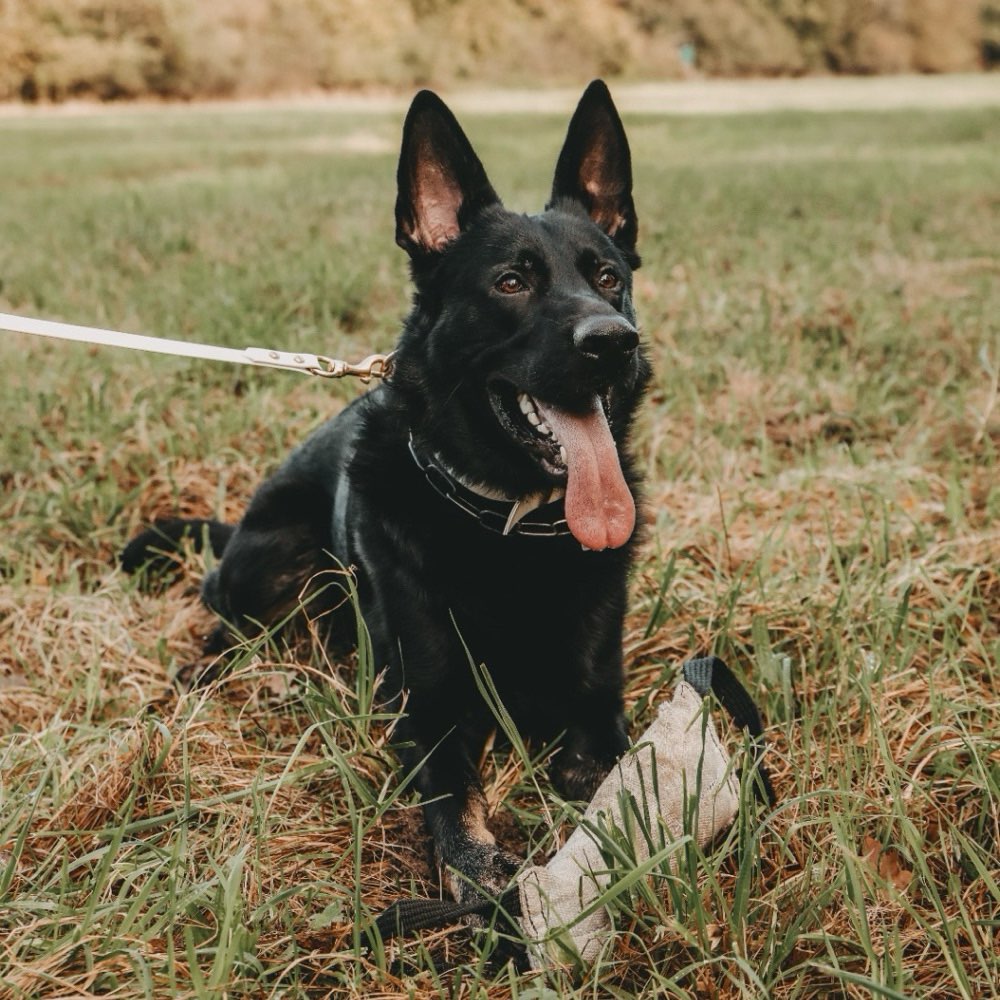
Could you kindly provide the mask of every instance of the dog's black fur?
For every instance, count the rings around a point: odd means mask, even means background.
[[[405,765],[415,767],[439,864],[447,868],[457,898],[470,898],[469,879],[494,893],[503,890],[519,864],[490,835],[477,763],[497,721],[477,688],[470,660],[484,664],[521,735],[560,745],[552,765],[553,780],[566,797],[587,800],[626,745],[621,647],[627,578],[635,542],[637,475],[627,450],[629,428],[650,373],[635,329],[631,275],[638,262],[629,147],[619,117],[604,83],[595,80],[580,99],[556,167],[551,199],[542,214],[527,216],[505,211],[460,126],[440,99],[426,90],[415,97],[405,122],[398,174],[397,241],[410,255],[416,296],[396,351],[391,377],[317,430],[257,492],[239,526],[183,521],[160,522],[131,542],[123,554],[125,569],[136,570],[169,540],[207,526],[222,560],[204,581],[203,598],[224,622],[206,650],[216,653],[241,634],[281,621],[329,570],[356,566],[358,594],[377,668],[388,667],[384,691],[407,694],[399,733]],[[482,492],[545,501],[508,535],[500,532],[512,503],[483,498]],[[533,426],[518,405],[525,392],[558,439]],[[568,475],[559,452],[560,439],[569,460]],[[549,498],[566,487],[566,500]]]

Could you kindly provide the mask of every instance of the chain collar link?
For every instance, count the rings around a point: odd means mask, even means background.
[[[487,530],[500,534],[519,534],[531,537],[553,537],[572,534],[566,521],[561,500],[538,507],[536,514],[550,507],[563,515],[555,518],[540,519],[531,515],[526,516],[508,529],[508,522],[519,500],[497,500],[484,496],[462,483],[441,463],[420,455],[416,448],[411,434],[408,444],[410,452],[416,464],[423,472],[428,483],[438,494],[475,519]]]

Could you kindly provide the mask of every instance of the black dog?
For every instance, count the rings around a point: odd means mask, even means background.
[[[437,856],[458,899],[474,898],[472,882],[494,893],[504,890],[520,861],[497,846],[489,830],[477,762],[497,721],[477,687],[472,662],[483,663],[521,735],[560,745],[552,764],[552,779],[567,798],[587,800],[627,744],[623,705],[622,630],[637,518],[637,476],[626,448],[631,422],[649,376],[635,324],[630,274],[638,265],[630,154],[622,124],[605,85],[595,80],[580,99],[558,161],[550,200],[543,213],[529,217],[505,211],[458,122],[437,96],[425,90],[415,97],[404,124],[396,206],[397,241],[411,257],[416,296],[399,342],[390,378],[317,430],[257,492],[239,526],[189,521],[161,522],[132,541],[122,556],[125,569],[137,569],[170,539],[206,531],[222,562],[206,579],[202,597],[224,622],[207,652],[219,651],[241,635],[281,621],[337,569],[356,566],[358,596],[378,669],[388,667],[385,691],[407,695],[400,729],[404,764],[415,767]]]

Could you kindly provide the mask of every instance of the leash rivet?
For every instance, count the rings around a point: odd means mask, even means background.
[[[273,350],[269,352],[269,357],[275,360],[279,359],[279,353]]]

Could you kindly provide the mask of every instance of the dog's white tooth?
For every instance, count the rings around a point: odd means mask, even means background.
[[[537,426],[541,424],[541,419],[538,414],[534,410],[526,411],[527,420],[534,426]]]
[[[527,414],[534,411],[534,406],[530,397],[525,392],[518,395],[518,403],[519,407],[523,413]]]
[[[568,465],[568,458],[566,450],[564,446],[560,445],[559,450],[559,454],[563,465]]]
[[[537,424],[537,430],[541,433],[551,435],[551,429],[546,422],[543,421]]]

